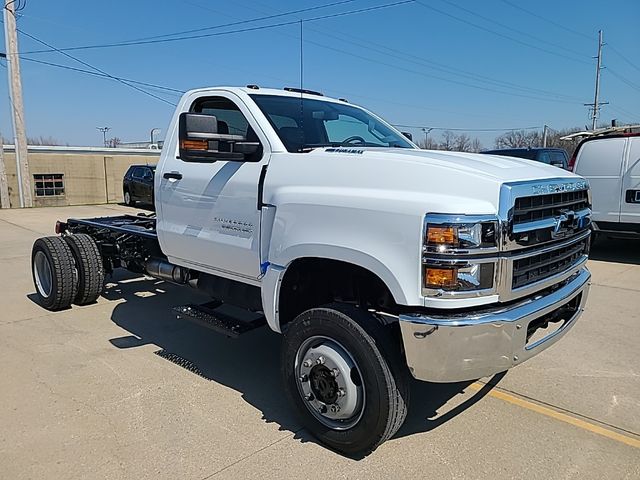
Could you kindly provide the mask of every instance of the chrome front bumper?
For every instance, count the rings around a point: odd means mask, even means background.
[[[452,382],[472,380],[502,372],[531,358],[555,343],[574,325],[584,309],[588,293],[591,275],[586,268],[581,268],[564,286],[544,296],[534,296],[500,309],[492,309],[479,313],[439,315],[405,314],[399,316],[407,363],[415,379],[436,382]],[[565,306],[574,305],[577,301],[577,310],[562,323],[549,323],[560,326],[541,339],[527,343],[527,332],[530,324],[540,320]]]

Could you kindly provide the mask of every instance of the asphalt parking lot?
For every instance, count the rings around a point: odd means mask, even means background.
[[[33,303],[29,253],[36,237],[52,234],[55,219],[111,215],[127,210],[116,205],[0,211],[0,365],[0,479],[152,478],[156,479],[263,478],[338,478],[601,479],[639,479],[640,469],[640,242],[605,239],[594,247],[590,266],[594,279],[585,314],[565,339],[539,356],[485,385],[480,382],[443,385],[415,383],[410,414],[401,432],[368,457],[357,462],[321,447],[301,428],[289,410],[278,379],[280,337],[264,328],[233,340],[175,318],[169,307],[204,299],[195,291],[124,273],[111,278],[98,303],[51,314]]]

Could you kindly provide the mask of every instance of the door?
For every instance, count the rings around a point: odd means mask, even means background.
[[[625,138],[603,138],[585,142],[579,151],[576,161],[576,173],[586,178],[590,183],[592,195],[592,217],[595,222],[620,222],[623,154],[626,140]]]
[[[133,201],[144,201],[144,198],[142,185],[144,174],[144,167],[134,167],[131,178],[130,193]]]
[[[230,93],[221,93],[214,96],[195,98],[191,105],[190,112],[215,115],[218,121],[218,132],[244,136],[250,141],[260,141],[263,153],[258,162],[219,161],[211,163],[186,162],[178,158],[177,125],[173,132],[170,146],[171,154],[163,155],[162,163],[156,171],[158,193],[155,206],[159,209],[158,224],[158,234],[162,249],[172,262],[199,270],[230,277],[239,277],[256,280],[260,276],[259,238],[261,217],[258,208],[258,185],[263,167],[269,159],[268,143],[248,109],[238,97]],[[218,149],[223,150],[226,146],[220,145]]]
[[[627,159],[624,173],[622,181],[621,210],[620,221],[624,223],[632,223],[636,224],[640,223],[640,137],[629,137],[627,140]]]
[[[149,167],[145,167],[141,186],[143,197],[143,201],[149,204],[153,204],[153,194],[154,174],[153,170]]]

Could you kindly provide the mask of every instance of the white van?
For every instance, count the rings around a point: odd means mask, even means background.
[[[633,133],[587,138],[579,144],[569,165],[575,173],[586,178],[590,182],[592,195],[592,222],[594,232],[600,232],[610,236],[640,238],[640,133]]]

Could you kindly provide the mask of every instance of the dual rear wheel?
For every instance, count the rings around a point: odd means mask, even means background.
[[[54,311],[67,308],[73,303],[77,305],[86,305],[96,301],[103,289],[105,274],[104,267],[99,249],[93,238],[85,234],[72,234],[74,235],[43,237],[35,241],[32,250],[32,274],[38,303],[48,310]]]

